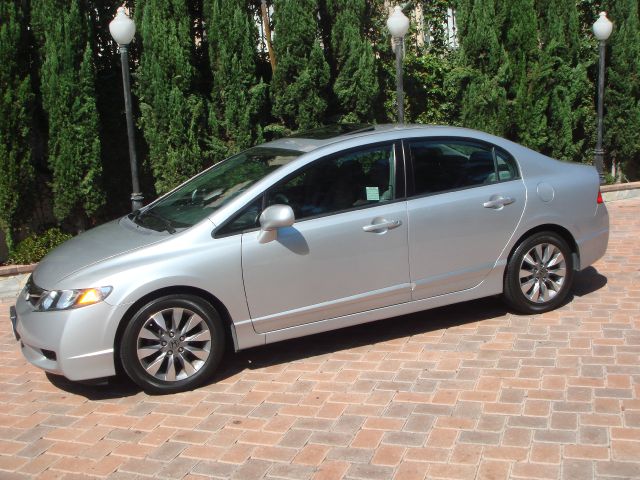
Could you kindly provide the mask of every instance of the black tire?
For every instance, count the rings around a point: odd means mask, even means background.
[[[121,363],[128,376],[146,392],[164,394],[194,389],[208,380],[217,368],[224,352],[225,344],[225,335],[223,325],[218,313],[209,303],[196,296],[188,295],[167,295],[149,302],[134,314],[127,326],[122,337],[120,348]]]
[[[539,232],[522,241],[515,250],[508,263],[504,280],[504,297],[507,304],[515,310],[527,314],[543,313],[555,309],[564,303],[571,289],[574,276],[574,271],[572,250],[564,239],[554,232]]]

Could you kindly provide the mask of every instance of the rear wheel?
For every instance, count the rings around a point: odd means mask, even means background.
[[[210,378],[220,362],[225,346],[224,331],[220,317],[212,306],[198,297],[187,295],[170,295],[153,300],[140,309],[133,317],[125,329],[120,350],[122,365],[129,377],[148,393],[171,393],[196,388]]]
[[[514,309],[526,314],[542,313],[555,309],[564,302],[571,288],[574,273],[572,252],[566,241],[560,236],[553,232],[541,232],[533,235],[525,240],[517,247],[508,264],[504,282],[504,296],[508,304]]]

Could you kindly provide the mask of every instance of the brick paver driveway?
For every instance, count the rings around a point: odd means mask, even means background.
[[[213,383],[196,391],[164,397],[146,395],[124,381],[105,386],[80,386],[45,374],[25,363],[9,330],[6,302],[0,309],[0,478],[86,478],[90,476],[183,478],[291,478],[295,479],[552,478],[640,478],[640,227],[640,198],[611,203],[612,235],[607,257],[578,276],[573,300],[559,311],[537,316],[521,316],[508,313],[497,298],[478,301],[228,355],[223,370]]]

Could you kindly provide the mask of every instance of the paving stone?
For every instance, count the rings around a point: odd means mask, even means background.
[[[593,462],[585,460],[584,461],[578,460],[564,460],[562,466],[562,471],[561,476],[562,480],[583,480],[589,478],[593,478]]]
[[[460,432],[459,438],[459,442],[464,443],[469,443],[487,445],[495,445],[499,444],[500,438],[500,434],[495,432],[469,431]]]
[[[294,480],[305,480],[311,478],[314,472],[312,467],[302,465],[284,464],[276,464],[271,467],[268,472],[268,478]]]
[[[393,468],[374,465],[369,465],[353,464],[348,471],[348,476],[356,479],[373,480],[386,480],[390,478],[393,473]]]
[[[424,433],[404,432],[388,432],[383,436],[382,443],[386,444],[390,444],[406,446],[419,446],[423,445],[426,439],[426,435]]]
[[[557,311],[531,316],[511,314],[498,300],[491,298],[427,311],[392,320],[261,347],[226,356],[216,381],[194,391],[165,396],[149,396],[129,384],[114,383],[89,387],[44,374],[23,359],[9,326],[8,309],[24,277],[0,282],[0,304],[0,479],[28,478],[73,480],[89,478],[130,479],[157,478],[195,480],[215,479],[368,480],[382,479],[411,480],[430,478],[603,479],[640,478],[640,258],[636,246],[640,231],[640,197],[610,203],[611,231],[609,248],[604,258],[575,276],[574,297]]]
[[[354,463],[369,463],[373,457],[374,451],[373,449],[357,448],[352,448],[336,447],[329,450],[326,458],[332,460],[341,460]]]
[[[181,458],[176,458],[171,461],[159,471],[155,476],[159,478],[180,479],[185,477],[192,469],[197,463],[197,460],[193,459]]]
[[[579,430],[579,442],[582,444],[607,445],[609,444],[609,440],[608,429],[604,427],[582,426]],[[640,431],[635,433],[640,434]]]

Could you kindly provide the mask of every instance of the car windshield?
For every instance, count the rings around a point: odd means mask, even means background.
[[[274,148],[254,147],[227,159],[204,171],[147,209],[130,214],[129,218],[138,224],[151,229],[173,233],[178,229],[192,226],[211,214],[270,173],[300,156],[303,152]]]

